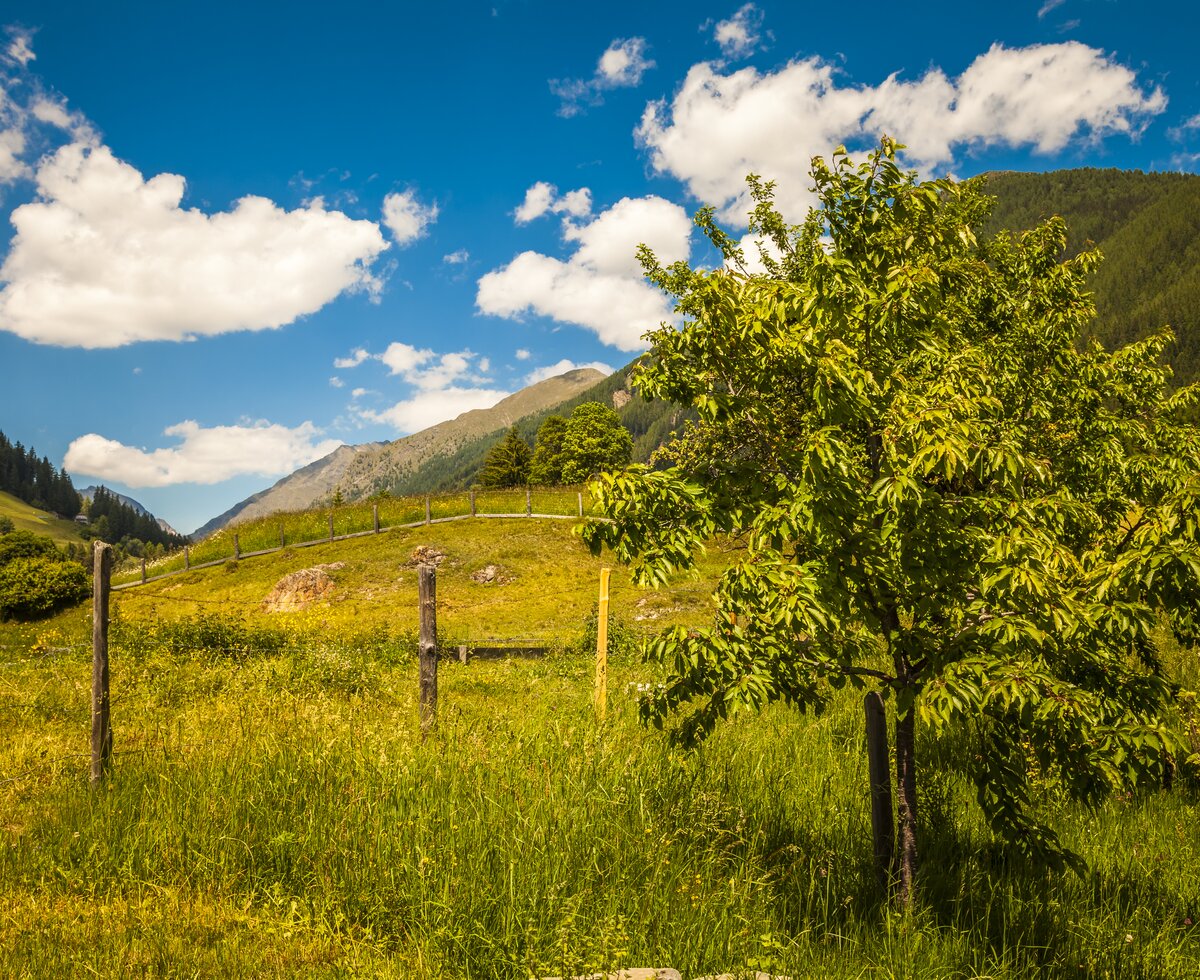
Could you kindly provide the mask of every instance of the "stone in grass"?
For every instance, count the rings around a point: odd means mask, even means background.
[[[508,583],[510,580],[509,576],[497,565],[491,564],[474,572],[470,576],[471,580],[479,584],[491,584],[502,585]]]
[[[571,978],[571,980],[682,980],[681,974],[676,970],[668,968],[630,968],[618,970],[614,973],[599,973],[578,977]],[[545,977],[540,980],[563,980],[559,977]]]
[[[444,551],[432,546],[420,545],[413,551],[408,564],[412,566],[423,564],[430,564],[439,565],[446,559],[446,555]]]
[[[286,612],[300,610],[313,601],[328,598],[335,588],[335,583],[325,569],[333,566],[319,566],[289,573],[279,580],[263,600],[262,607],[266,612]]]

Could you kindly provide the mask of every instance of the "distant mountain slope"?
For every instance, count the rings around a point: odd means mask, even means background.
[[[1069,254],[1077,254],[1089,240],[1100,248],[1104,259],[1090,282],[1095,294],[1098,315],[1090,332],[1109,348],[1143,337],[1167,324],[1176,332],[1176,344],[1166,353],[1180,384],[1200,378],[1200,175],[1095,169],[1081,169],[1037,174],[1007,172],[988,175],[987,191],[998,198],[988,230],[1025,230],[1049,215],[1059,214],[1067,221]]]
[[[171,534],[180,534],[170,524],[163,519],[157,517],[138,501],[130,497],[109,489],[109,493],[141,515],[153,518],[162,529]],[[99,487],[94,485],[77,490],[80,496],[90,503]]]
[[[234,506],[197,529],[193,536],[199,539],[235,521],[255,519],[279,511],[305,509],[327,501],[337,489],[348,502],[391,487],[429,459],[451,455],[484,434],[507,428],[520,418],[560,404],[605,376],[594,369],[579,369],[536,383],[506,398],[489,409],[474,410],[396,441],[341,447]]]
[[[563,403],[525,417],[516,423],[517,432],[532,445],[540,425],[551,413],[567,417],[578,404],[594,401],[613,407],[634,438],[633,461],[646,462],[652,454],[686,418],[694,417],[693,413],[669,403],[648,401],[630,390],[629,375],[636,361],[629,364]],[[463,444],[456,452],[446,456],[434,457],[388,487],[392,493],[403,495],[459,489],[469,486],[474,480],[489,449],[503,434],[503,430],[496,430]]]

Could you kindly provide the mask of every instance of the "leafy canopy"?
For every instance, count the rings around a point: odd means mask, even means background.
[[[1161,674],[1153,636],[1162,615],[1181,639],[1195,640],[1200,580],[1200,434],[1183,417],[1200,399],[1196,385],[1171,393],[1161,358],[1172,337],[1168,329],[1115,351],[1076,341],[1096,311],[1083,283],[1099,259],[1093,251],[1060,262],[1066,238],[1062,220],[1052,219],[1022,236],[975,237],[991,206],[978,181],[919,181],[895,163],[896,145],[887,139],[866,163],[856,167],[840,148],[830,165],[817,157],[811,170],[820,204],[800,227],[787,224],[772,204],[772,185],[751,177],[751,231],[762,241],[756,269],[705,209],[696,220],[727,261],[713,271],[660,266],[647,248],[641,254],[650,279],[674,295],[688,326],[658,329],[635,381],[644,395],[693,407],[701,417],[668,448],[672,468],[603,475],[595,487],[601,512],[613,520],[583,530],[593,550],[607,544],[647,584],[686,568],[713,535],[732,535],[745,549],[719,582],[715,626],[703,631],[667,630],[647,646],[669,671],[668,683],[641,703],[644,719],[659,725],[678,713],[677,737],[695,742],[727,715],[779,701],[819,711],[832,687],[873,685],[895,700],[897,717],[940,728],[962,726],[978,743],[972,766],[980,803],[996,831],[1044,858],[1060,854],[1056,839],[1030,815],[1028,772],[1056,772],[1069,792],[1090,802],[1142,778],[1158,778],[1174,743],[1162,715],[1171,693]]]
[[[490,488],[506,488],[524,486],[529,483],[532,451],[527,443],[520,436],[515,427],[511,427],[501,441],[496,443],[488,453],[478,477],[479,486]]]
[[[562,480],[568,484],[581,483],[604,471],[618,470],[628,464],[632,453],[632,437],[614,410],[598,402],[587,402],[576,407],[567,421],[563,435],[562,466]]]

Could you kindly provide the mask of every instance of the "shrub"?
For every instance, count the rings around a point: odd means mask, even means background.
[[[0,565],[0,620],[13,619],[27,620],[40,618],[86,599],[90,590],[87,574],[79,564],[40,556],[17,557]]]

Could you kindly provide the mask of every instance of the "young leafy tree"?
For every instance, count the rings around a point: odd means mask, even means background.
[[[632,453],[632,437],[614,410],[598,402],[585,402],[574,409],[566,423],[563,439],[562,464],[562,482],[572,484],[584,482],[602,472],[620,469],[628,464]]]
[[[538,430],[531,465],[531,483],[541,486],[555,486],[563,483],[564,441],[568,421],[560,415],[550,415],[543,421]]]
[[[920,181],[895,164],[896,145],[886,139],[868,162],[855,167],[839,147],[831,166],[815,158],[812,173],[820,203],[802,226],[788,226],[772,205],[772,185],[751,177],[752,233],[769,242],[752,274],[738,246],[703,209],[696,220],[726,257],[726,267],[704,272],[643,257],[650,278],[675,295],[689,325],[657,330],[636,382],[644,395],[695,407],[701,418],[670,447],[674,467],[603,476],[595,487],[600,511],[613,520],[584,528],[593,549],[608,544],[644,583],[690,567],[705,541],[718,533],[742,538],[746,552],[719,581],[715,626],[706,630],[668,629],[647,647],[671,674],[664,688],[642,701],[643,718],[658,725],[678,713],[677,737],[689,742],[705,737],[722,717],[777,701],[819,711],[833,688],[872,686],[894,702],[898,837],[894,869],[901,899],[910,902],[917,868],[917,724],[958,728],[977,743],[969,758],[980,804],[995,831],[1032,857],[1074,860],[1031,810],[1028,775],[1034,762],[1077,797],[1094,804],[1119,787],[1160,779],[1176,745],[1163,717],[1170,695],[1156,656],[1154,629],[1164,615],[1179,638],[1195,640],[1200,617],[1200,432],[1183,419],[1200,400],[1196,385],[1172,393],[1160,358],[1171,339],[1168,330],[1113,352],[1077,339],[1095,311],[1083,283],[1099,257],[1090,251],[1060,262],[1066,229],[1056,218],[1019,237],[975,238],[991,206],[977,182]]]
[[[486,457],[478,478],[478,485],[489,488],[504,488],[522,486],[529,484],[530,466],[532,452],[529,446],[521,437],[514,426],[508,430],[504,438],[494,445]]]

